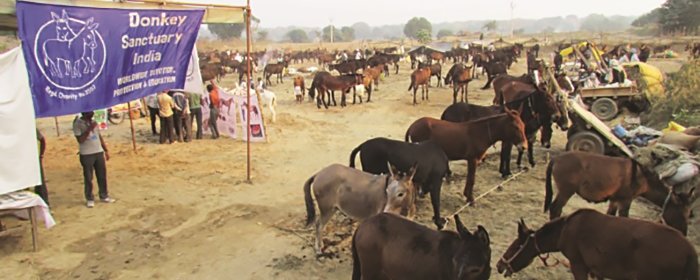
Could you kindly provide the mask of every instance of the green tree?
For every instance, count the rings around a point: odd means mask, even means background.
[[[227,23],[211,23],[207,25],[210,32],[216,36],[220,39],[225,40],[236,38],[240,38],[242,33],[245,28],[245,23],[235,23],[231,24]]]
[[[488,32],[495,31],[497,28],[497,22],[494,20],[488,22],[483,25],[482,29],[486,29]]]
[[[637,27],[641,27],[646,26],[652,24],[658,24],[661,17],[662,9],[663,8],[657,8],[639,17],[632,22],[631,25]]]
[[[451,30],[445,29],[440,29],[437,34],[437,38],[440,39],[449,36],[453,36],[454,34]]]
[[[416,38],[419,42],[424,44],[432,41],[431,33],[427,30],[426,29],[423,29],[419,30],[417,35]]]
[[[331,39],[330,33],[331,27],[330,25],[325,27],[322,30],[322,40],[326,42],[330,42],[330,37]],[[333,40],[336,42],[343,41],[342,35],[339,29],[337,29],[334,25],[333,28]]]
[[[352,28],[347,26],[343,26],[340,31],[342,39],[342,41],[348,41],[346,42],[353,41],[355,38],[355,30]]]
[[[417,39],[420,31],[425,30],[428,34],[430,38],[432,31],[432,26],[430,22],[426,19],[422,17],[414,17],[407,22],[404,26],[403,32],[407,37]]]
[[[289,31],[286,35],[286,37],[290,39],[293,43],[299,43],[308,42],[309,40],[307,34],[303,30],[299,29],[294,29]]]
[[[662,6],[660,12],[660,17],[659,22],[664,32],[678,32],[697,33],[697,30],[700,25],[700,5],[700,0],[667,0]]]

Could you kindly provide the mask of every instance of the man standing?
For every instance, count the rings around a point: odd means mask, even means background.
[[[174,120],[177,137],[179,141],[189,142],[191,139],[191,125],[189,108],[188,103],[188,99],[185,94],[181,91],[174,91],[172,96],[177,108],[174,112],[175,121]]]
[[[159,109],[158,102],[156,94],[153,94],[146,97],[145,98],[149,113],[151,125],[153,135],[158,135],[158,133],[156,129],[156,118],[158,115]]]
[[[219,138],[219,134],[217,124],[219,114],[220,104],[220,100],[218,90],[218,88],[212,79],[211,84],[207,85],[207,91],[209,92],[210,106],[210,111],[209,126],[212,132],[212,139],[216,139]]]
[[[171,143],[175,142],[175,138],[173,114],[173,110],[176,106],[174,103],[172,98],[167,94],[167,90],[166,90],[159,93],[157,97],[159,106],[159,112],[161,128],[159,141],[162,145],[167,139]]]
[[[190,110],[190,127],[192,127],[192,124],[196,118],[197,129],[195,137],[197,139],[202,139],[202,121],[201,98],[201,93],[191,92],[188,97],[189,104]]]
[[[80,117],[75,119],[73,123],[73,131],[79,144],[80,161],[83,168],[84,186],[84,194],[87,202],[86,206],[90,208],[94,207],[94,200],[92,179],[93,175],[93,169],[97,179],[100,201],[107,203],[112,203],[117,201],[109,196],[107,187],[106,160],[109,160],[109,154],[105,143],[97,128],[97,123],[92,120],[94,112],[83,112]]]

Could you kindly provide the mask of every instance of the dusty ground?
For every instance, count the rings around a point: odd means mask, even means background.
[[[437,117],[452,100],[451,89],[431,87],[431,101],[412,106],[407,92],[409,67],[402,63],[401,73],[383,80],[371,103],[318,111],[312,103],[294,104],[290,79],[271,88],[279,97],[277,123],[268,125],[270,143],[252,144],[253,184],[245,183],[245,142],[230,139],[206,140],[168,145],[158,145],[145,119],[135,121],[138,152],[132,152],[128,122],[111,127],[104,133],[111,149],[112,158],[108,163],[109,185],[112,196],[119,200],[113,205],[98,204],[92,209],[84,208],[82,178],[77,155],[77,144],[70,132],[70,117],[60,118],[60,136],[56,136],[52,118],[37,121],[48,140],[45,168],[53,211],[58,225],[50,230],[40,229],[40,251],[32,254],[29,230],[26,224],[8,220],[9,226],[22,226],[25,230],[8,237],[0,238],[0,279],[347,279],[352,274],[348,238],[352,232],[352,222],[337,216],[324,236],[335,244],[329,250],[337,253],[338,258],[316,260],[310,245],[312,232],[301,227],[305,217],[302,190],[303,182],[315,172],[332,163],[347,164],[349,152],[360,143],[370,138],[380,136],[401,139],[410,122],[422,116]],[[479,201],[478,206],[461,212],[462,219],[470,229],[483,224],[492,236],[493,266],[516,235],[516,220],[523,217],[531,227],[540,227],[547,219],[542,210],[544,191],[544,166],[546,154],[556,155],[564,149],[566,135],[557,131],[551,152],[536,146],[537,167]],[[464,162],[452,162],[452,168],[460,178],[454,183],[445,185],[442,198],[444,216],[463,206],[462,190],[466,171]],[[514,279],[571,279],[566,267],[547,268],[536,262],[523,271],[514,275]],[[497,157],[491,157],[477,170],[476,195],[481,194],[501,182],[497,172]],[[631,217],[656,221],[659,210],[644,203],[634,202]],[[480,91],[483,79],[470,84],[470,102],[486,104],[492,99],[492,91]],[[430,226],[431,209],[428,199],[419,200],[419,221]],[[582,207],[594,207],[602,212],[607,205],[591,205],[575,197],[565,209],[565,214]],[[690,239],[700,250],[700,230],[696,219],[690,230]],[[524,61],[510,72],[517,74],[524,73]],[[232,86],[232,77],[227,77],[224,86]],[[492,279],[503,279],[493,271]]]

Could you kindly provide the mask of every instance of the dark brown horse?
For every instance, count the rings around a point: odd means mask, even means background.
[[[324,71],[316,73],[308,93],[313,97],[315,96],[317,101],[317,106],[320,110],[322,102],[327,110],[331,100],[331,91],[337,90],[341,91],[342,98],[341,101],[341,105],[344,105],[345,93],[349,91],[350,88],[354,87],[357,83],[357,79],[353,80],[345,80]],[[328,94],[328,103],[325,99]],[[314,93],[318,90],[318,94]],[[335,101],[333,97],[334,105]]]
[[[484,70],[486,71],[488,79],[486,83],[482,88],[483,89],[488,89],[491,85],[492,82],[494,78],[501,74],[507,74],[507,69],[505,64],[499,61],[490,61],[486,62],[482,62],[483,64]]]
[[[691,214],[691,207],[693,203],[692,197],[694,196],[695,186],[688,193],[677,193],[673,191],[670,191],[662,207],[662,211],[661,222],[680,231],[683,235],[687,235],[687,228]]]
[[[408,129],[405,136],[405,141],[420,142],[430,139],[434,140],[443,149],[450,160],[466,160],[468,164],[468,171],[466,183],[463,193],[469,203],[474,203],[473,190],[477,162],[483,159],[488,148],[498,141],[505,141],[516,144],[520,150],[527,148],[527,139],[524,132],[526,128],[517,111],[505,109],[505,113],[468,122],[456,123],[426,117],[416,120]]]
[[[687,279],[698,280],[698,257],[693,245],[676,230],[661,224],[621,217],[605,215],[589,209],[581,209],[568,216],[550,221],[535,231],[529,229],[522,220],[518,224],[518,235],[497,263],[497,270],[507,277],[531,264],[538,255],[544,262],[549,252],[560,252],[570,261],[570,268],[575,280],[587,280],[591,274],[598,278],[651,280],[652,279]]]
[[[457,96],[460,91],[462,92],[461,101],[468,103],[468,85],[471,80],[472,82],[472,75],[471,66],[466,66],[462,63],[458,63],[453,65],[447,73],[445,77],[445,84],[452,84],[453,88],[453,104],[457,103]]]
[[[556,101],[553,96],[538,89],[530,93],[526,92],[517,94],[523,96],[519,99],[510,101],[504,105],[506,108],[517,110],[521,118],[525,125],[525,131],[528,141],[528,146],[532,147],[537,133],[542,127],[550,125],[548,120],[553,119],[560,120]],[[458,103],[450,106],[443,112],[442,119],[454,122],[467,121],[490,116],[502,111],[500,105],[488,106],[482,106],[462,103]],[[500,160],[499,171],[504,178],[511,176],[510,162],[511,160],[512,144],[508,142],[503,142],[500,154]],[[528,157],[530,165],[534,167],[535,163],[533,149],[528,149]],[[521,150],[518,154],[517,165],[521,167],[523,153]]]
[[[339,72],[339,74],[351,74],[356,72],[357,70],[362,69],[366,66],[366,61],[363,59],[357,60],[353,59],[334,64],[329,64],[329,71],[335,70]]]
[[[288,67],[288,63],[289,62],[285,61],[284,62],[275,64],[267,64],[264,69],[263,73],[267,84],[268,86],[272,84],[270,80],[270,78],[273,74],[276,75],[276,83],[283,83],[283,75],[284,69]]]
[[[662,184],[652,172],[645,169],[635,161],[627,158],[614,157],[582,152],[566,152],[552,159],[547,166],[546,177],[546,193],[544,203],[544,210],[550,212],[550,220],[559,217],[564,206],[573,195],[577,194],[587,201],[597,203],[610,201],[607,213],[611,215],[616,215],[618,211],[620,216],[627,217],[632,201],[650,188],[649,184]],[[552,177],[556,181],[557,195],[553,202]]]
[[[422,68],[429,67],[431,71],[431,75],[429,78],[428,82],[428,86],[430,86],[430,81],[432,78],[432,76],[436,76],[438,81],[437,82],[437,87],[441,87],[441,72],[442,68],[440,63],[426,64],[419,62],[418,67],[418,68]]]
[[[413,71],[411,75],[411,83],[408,89],[409,92],[413,88],[413,105],[417,105],[416,97],[418,86],[422,86],[422,100],[429,100],[428,94],[429,90],[428,86],[431,76],[431,70],[429,66],[424,68],[419,68]]]
[[[356,230],[352,241],[353,271],[352,280],[369,279],[385,279],[420,280],[425,279],[448,280],[484,280],[489,278],[491,270],[490,266],[491,252],[489,235],[485,228],[478,226],[476,231],[472,233],[467,230],[457,215],[454,216],[457,232],[451,231],[437,231],[395,215],[383,213],[366,220]]]

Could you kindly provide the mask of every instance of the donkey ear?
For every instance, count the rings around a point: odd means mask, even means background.
[[[94,17],[90,17],[90,18],[86,20],[85,25],[87,26],[91,25],[94,21]]]
[[[475,233],[475,236],[486,245],[490,245],[490,239],[489,235],[487,231],[483,226],[479,225]]]
[[[412,166],[409,171],[409,176],[408,180],[411,181],[412,181],[417,171],[418,164],[416,161]]]
[[[89,26],[88,27],[89,30],[95,30],[99,27],[99,23],[94,23]]]
[[[455,214],[453,217],[455,221],[456,225],[456,228],[459,234],[462,239],[466,239],[470,237],[472,237],[472,235],[466,228],[461,221],[458,214]]]
[[[59,19],[60,17],[55,13],[54,12],[50,12],[51,16],[54,21]]]
[[[398,171],[391,163],[387,161],[387,164],[390,176],[393,177],[397,176],[398,175]]]
[[[69,19],[68,16],[67,12],[64,10],[62,10],[62,19],[67,20]]]

